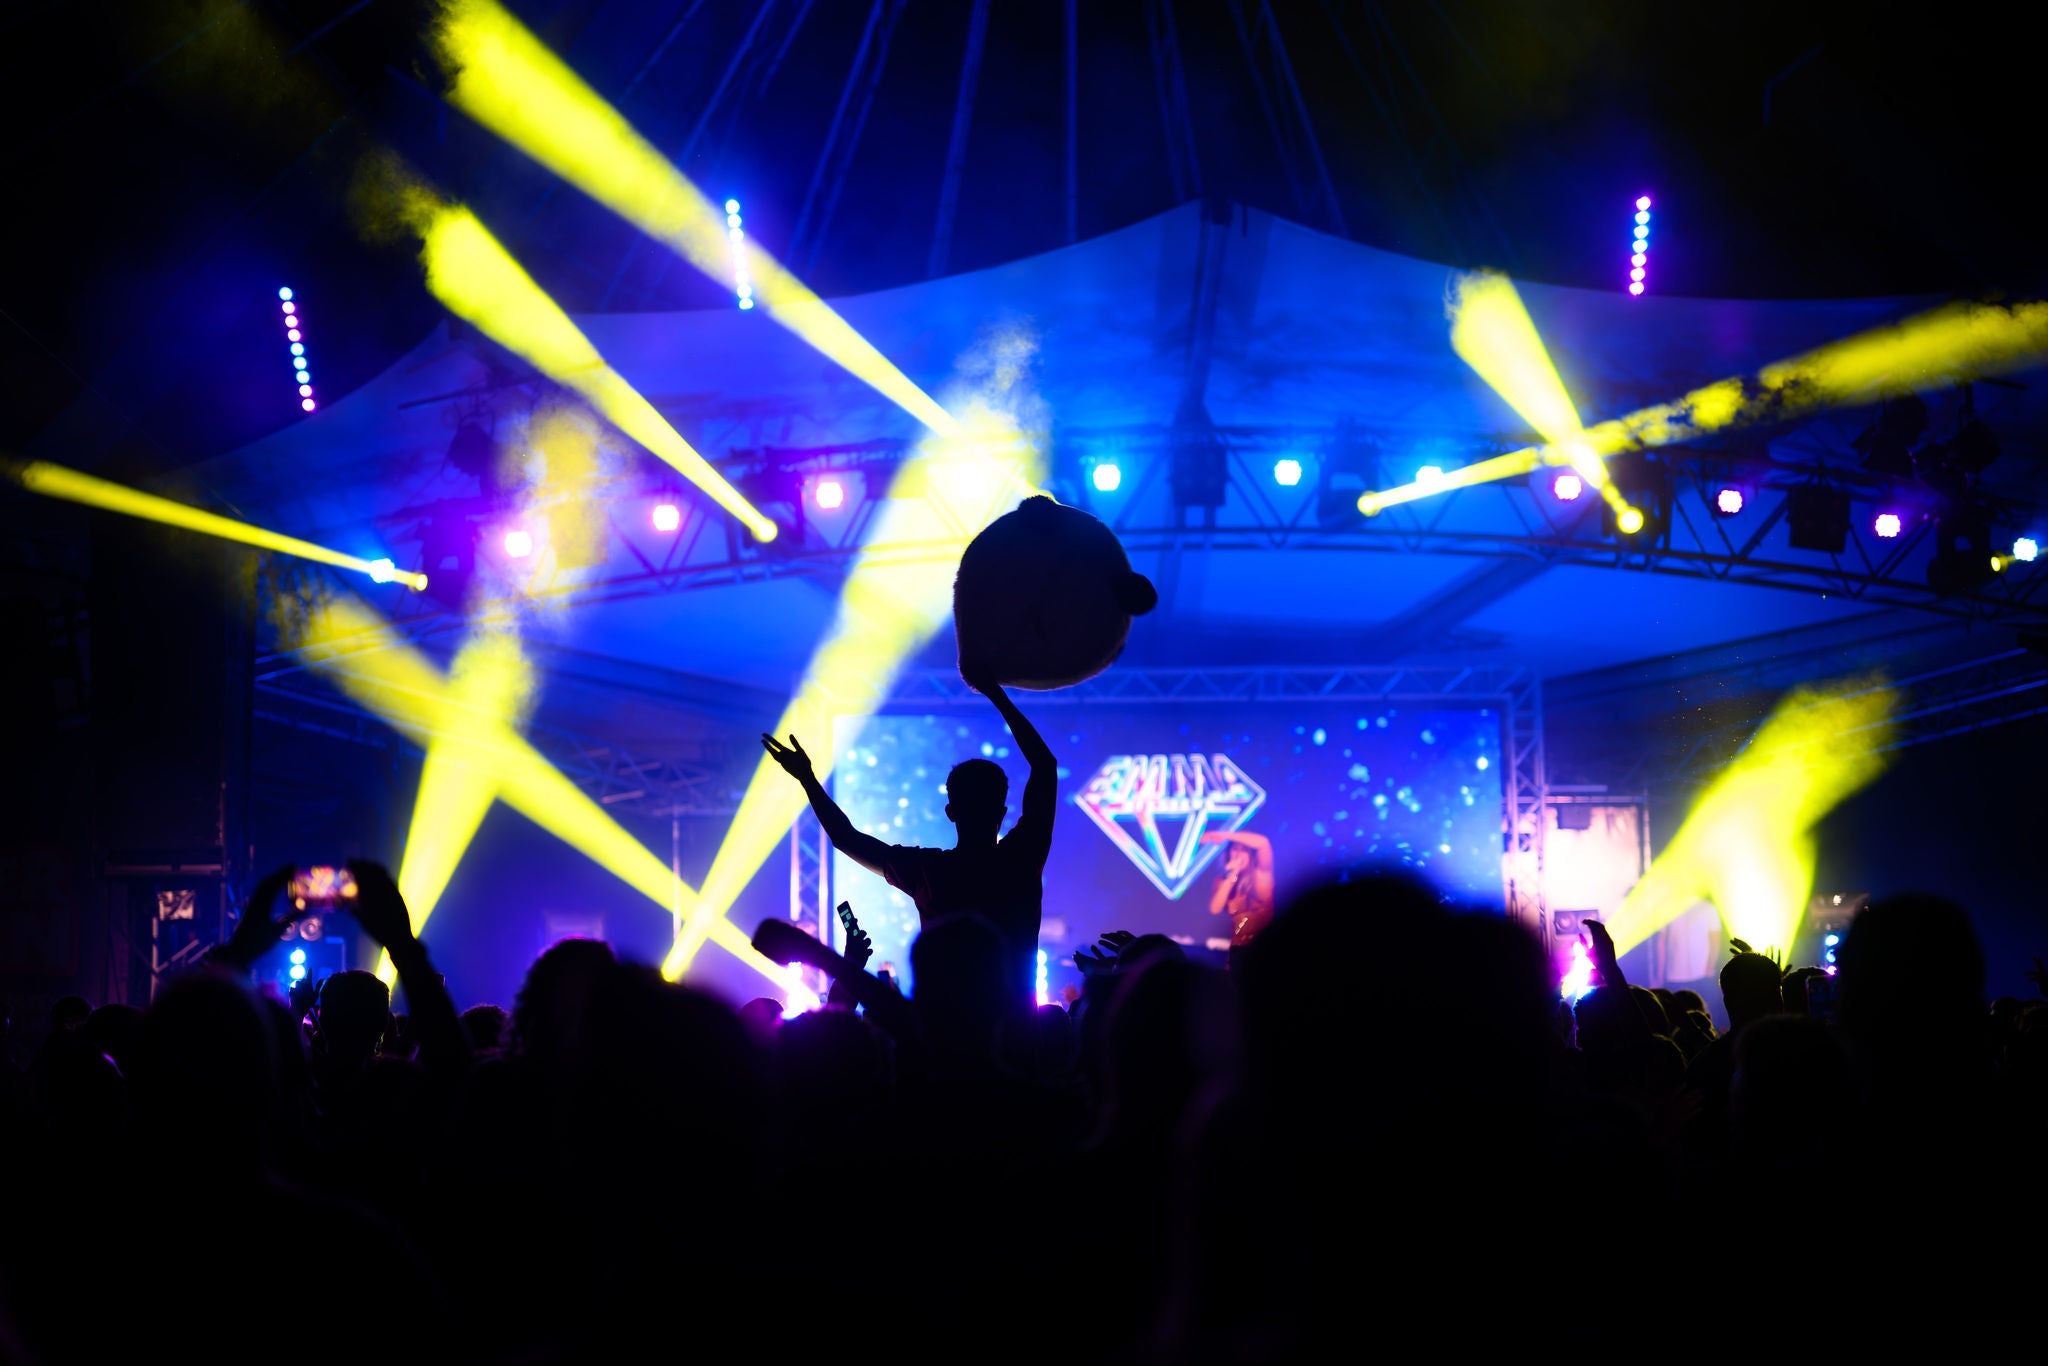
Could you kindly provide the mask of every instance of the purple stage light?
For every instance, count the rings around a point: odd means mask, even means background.
[[[836,510],[843,505],[845,497],[844,487],[839,480],[832,478],[823,478],[816,483],[814,497],[817,507],[826,510]]]
[[[679,507],[672,503],[662,503],[655,506],[652,513],[652,522],[656,530],[662,532],[674,532],[680,527],[681,515]]]
[[[1561,501],[1576,501],[1584,493],[1584,481],[1577,473],[1561,472],[1554,477],[1552,483],[1553,494]]]
[[[523,559],[533,551],[533,539],[530,532],[522,528],[514,528],[506,531],[503,538],[503,546],[506,556],[515,559]]]
[[[1899,514],[1892,512],[1882,512],[1874,519],[1873,528],[1879,538],[1890,539],[1898,537],[1903,530],[1903,521]]]
[[[1742,511],[1746,503],[1745,495],[1741,489],[1730,486],[1724,486],[1717,491],[1715,498],[1715,508],[1718,513],[1725,516],[1734,516]]]

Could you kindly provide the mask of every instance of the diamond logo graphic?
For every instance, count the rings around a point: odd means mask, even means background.
[[[1221,844],[1202,844],[1203,834],[1239,830],[1265,800],[1266,792],[1226,755],[1173,754],[1111,756],[1072,800],[1169,900],[1178,900],[1221,851]]]

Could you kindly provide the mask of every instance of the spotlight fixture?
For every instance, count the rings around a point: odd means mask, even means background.
[[[289,287],[279,287],[278,295],[286,331],[286,337],[295,375],[294,381],[301,409],[309,414],[317,407],[308,366],[306,345],[304,339],[304,320],[298,309],[294,291]]]
[[[679,528],[681,520],[680,508],[675,504],[668,501],[655,505],[652,511],[652,524],[657,531],[666,533],[675,531]]]
[[[1277,484],[1284,487],[1294,487],[1299,484],[1303,471],[1301,462],[1293,458],[1283,458],[1275,462],[1273,469],[1273,476]]]
[[[505,531],[502,541],[504,552],[509,558],[522,559],[531,554],[533,547],[533,539],[530,532],[522,528],[515,528]]]
[[[1882,539],[1896,539],[1903,531],[1903,519],[1897,512],[1883,511],[1876,516],[1873,523],[1873,532]]]
[[[1992,549],[1989,515],[1981,506],[1964,503],[1945,507],[1935,518],[1936,551],[1929,561],[1926,573],[1929,587],[1939,595],[1971,591],[1988,583],[2007,566]]]
[[[1730,517],[1740,514],[1746,505],[1746,495],[1741,488],[1725,484],[1716,491],[1713,505],[1716,515]]]
[[[378,583],[390,583],[396,578],[396,567],[393,561],[388,558],[382,558],[371,562],[369,572],[371,579]]]
[[[2022,536],[2015,539],[2012,545],[2012,558],[2018,562],[2031,563],[2037,559],[2039,548],[2038,539],[2028,536]]]
[[[1651,197],[1641,194],[1634,202],[1633,231],[1631,244],[1628,292],[1632,296],[1641,296],[1646,288],[1649,223],[1651,219]]]
[[[1850,507],[1847,492],[1814,482],[1794,488],[1788,498],[1789,543],[1793,548],[1839,555],[1846,547],[1850,521]]]
[[[844,485],[837,478],[827,477],[818,480],[814,487],[814,499],[819,508],[825,510],[835,510],[843,506],[845,499]]]
[[[1926,432],[1929,422],[1927,407],[1916,395],[1904,394],[1885,400],[1872,424],[1851,444],[1863,457],[1863,468],[1872,472],[1902,478],[1912,478],[1915,472],[1912,448]]]
[[[1629,451],[1615,454],[1607,463],[1607,473],[1614,492],[1620,497],[1620,506],[1608,505],[1605,519],[1609,534],[1645,543],[1653,542],[1666,533],[1671,509],[1671,479],[1669,467],[1640,451]]]
[[[1561,501],[1568,502],[1576,501],[1583,495],[1585,486],[1582,477],[1576,473],[1567,471],[1555,474],[1551,486],[1554,496]]]
[[[1097,463],[1092,469],[1091,482],[1096,491],[1105,493],[1117,491],[1121,483],[1121,468],[1115,461],[1106,460]]]
[[[1414,482],[1419,486],[1428,487],[1442,482],[1445,473],[1441,466],[1431,464],[1419,467],[1416,471]]]

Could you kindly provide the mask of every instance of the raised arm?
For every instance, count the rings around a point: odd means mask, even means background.
[[[1049,849],[1051,829],[1057,808],[1058,765],[1054,754],[1037,729],[1017,707],[999,683],[989,676],[969,676],[964,680],[988,698],[1006,722],[1022,756],[1029,764],[1029,774],[1021,804],[1019,827],[1040,832]]]
[[[1255,895],[1269,904],[1274,896],[1274,872],[1271,841],[1264,834],[1243,830],[1223,832],[1211,832],[1202,836],[1202,843],[1236,844],[1245,847],[1252,856],[1251,876]],[[1234,880],[1218,880],[1218,895],[1212,897],[1212,913],[1220,909],[1220,901],[1234,885]]]
[[[822,827],[835,848],[871,871],[882,873],[888,847],[885,842],[857,830],[816,777],[811,760],[793,733],[786,746],[765,732],[761,738],[765,750],[783,769],[800,783]]]

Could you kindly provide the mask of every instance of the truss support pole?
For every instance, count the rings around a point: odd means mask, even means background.
[[[957,208],[960,182],[964,172],[968,140],[978,77],[985,41],[990,0],[975,0],[969,26],[927,272],[927,277],[937,277],[945,272]]]
[[[1074,244],[1078,239],[1078,0],[1066,0],[1064,22],[1066,83],[1065,132],[1065,227],[1067,244]]]
[[[826,236],[885,67],[890,41],[906,0],[876,0],[866,30],[850,71],[840,105],[822,151],[791,241],[790,256],[794,261],[802,248],[803,274],[807,276],[815,269],[818,253]],[[838,135],[849,96],[854,100],[854,119],[842,146]],[[874,55],[871,63],[865,60],[872,45]],[[824,193],[822,204],[817,203],[821,186]],[[818,216],[812,227],[814,207]]]

